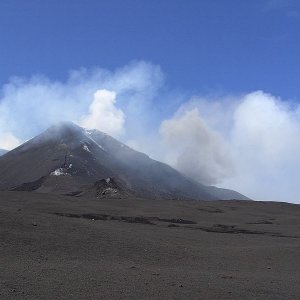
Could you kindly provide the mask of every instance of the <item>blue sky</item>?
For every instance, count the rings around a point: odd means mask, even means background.
[[[290,99],[299,98],[300,92],[299,80],[300,76],[300,3],[296,0],[255,0],[251,1],[231,0],[199,0],[195,1],[169,0],[155,1],[125,0],[91,0],[87,1],[69,0],[60,1],[54,0],[37,1],[3,0],[0,4],[0,84],[5,83],[10,76],[29,76],[35,73],[42,73],[53,79],[64,79],[70,69],[99,66],[110,69],[121,66],[132,60],[145,60],[161,66],[167,77],[167,84],[173,87],[207,93],[218,91],[222,93],[236,93],[262,89],[275,95]]]
[[[42,131],[52,124],[62,120],[71,120],[82,126],[102,130],[154,158],[165,162],[202,183],[235,189],[254,199],[290,201],[299,203],[300,186],[298,180],[300,176],[300,4],[298,0],[199,0],[195,1],[171,0],[63,0],[2,0],[0,4],[0,148],[11,149]]]

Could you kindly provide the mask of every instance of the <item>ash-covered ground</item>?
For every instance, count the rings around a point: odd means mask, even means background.
[[[244,201],[211,201],[145,200],[138,198],[115,198],[76,197],[14,191],[16,192],[0,192],[0,299],[7,299],[267,299],[298,299],[300,294],[300,205],[282,203]]]

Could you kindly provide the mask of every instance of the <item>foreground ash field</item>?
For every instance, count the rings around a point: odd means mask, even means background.
[[[247,201],[212,201],[148,200],[136,198],[115,198],[75,197],[24,192],[0,192],[0,299],[298,299],[300,292],[300,206],[291,204]]]
[[[45,132],[12,151],[3,154],[0,159],[0,299],[298,299],[300,292],[300,206],[286,203],[256,202],[234,191],[203,185],[181,174],[167,165],[153,160],[144,154],[133,150],[104,133],[93,130],[85,130],[71,123],[63,123],[50,128]]]

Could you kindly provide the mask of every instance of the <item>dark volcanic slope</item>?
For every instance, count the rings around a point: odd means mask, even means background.
[[[151,159],[145,154],[135,151],[111,137],[97,130],[86,130],[71,123],[62,123],[52,127],[43,133],[0,158],[0,189],[6,189],[47,192],[63,193],[73,195],[79,195],[88,191],[99,194],[99,184],[95,186],[94,183],[103,180],[109,181],[113,179],[117,189],[112,188],[110,183],[104,187],[100,194],[115,190],[127,195],[132,194],[139,196],[150,197],[208,199],[245,199],[245,197],[237,192],[213,188],[202,185],[186,177],[167,165]]]
[[[242,299],[281,300],[299,299],[300,291],[300,206],[281,203],[267,203],[251,201],[205,201],[149,200],[129,198],[125,200],[108,198],[100,201],[94,198],[79,198],[55,195],[20,192],[0,192],[0,300],[71,299],[227,299]]]

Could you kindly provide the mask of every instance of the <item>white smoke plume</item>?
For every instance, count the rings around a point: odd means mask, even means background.
[[[117,135],[121,133],[123,129],[124,123],[124,115],[123,111],[119,109],[115,106],[116,100],[116,93],[112,91],[104,90],[99,90],[94,94],[94,98],[89,107],[89,111],[88,115],[82,117],[80,121],[80,125],[86,128],[91,129],[97,129],[112,135]]]
[[[64,82],[53,81],[43,76],[35,76],[29,79],[13,78],[0,89],[0,148],[10,149],[41,132],[54,123],[63,120],[69,120],[90,128],[97,128],[114,136],[159,160],[165,161],[189,176],[203,183],[212,184],[234,189],[254,199],[271,200],[280,200],[300,203],[300,186],[298,182],[300,175],[300,107],[297,102],[287,101],[261,91],[257,91],[243,95],[220,97],[186,97],[186,92],[181,94],[176,91],[170,91],[164,83],[164,76],[159,66],[144,62],[135,62],[114,71],[101,69],[72,71]]]
[[[16,147],[21,143],[12,133],[8,132],[2,132],[0,136],[0,149],[9,150],[7,149],[12,149]]]
[[[246,194],[254,199],[291,201],[300,203],[298,180],[300,173],[300,158],[298,154],[300,149],[300,120],[299,115],[300,109],[299,105],[292,102],[287,102],[261,91],[257,91],[239,97],[220,99],[212,99],[194,98],[180,108],[173,118],[163,122],[161,128],[162,137],[168,145],[166,154],[173,165],[186,174],[197,179],[206,178],[206,183],[212,183],[221,182],[220,186],[235,189]]]
[[[22,142],[38,134],[56,122],[69,120],[88,127],[95,127],[117,137],[126,132],[130,132],[142,134],[142,129],[147,121],[146,113],[163,82],[163,75],[159,67],[142,61],[132,63],[113,72],[103,69],[87,70],[83,69],[70,72],[69,76],[65,82],[52,81],[44,76],[34,76],[28,79],[24,78],[11,78],[8,83],[4,85],[0,91],[0,148],[13,149],[17,144],[17,140]],[[125,122],[125,115],[131,116]],[[136,126],[139,121],[141,126]]]

